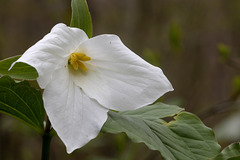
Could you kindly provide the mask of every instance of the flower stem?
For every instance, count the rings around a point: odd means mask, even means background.
[[[50,150],[50,145],[51,139],[52,137],[50,133],[51,129],[51,124],[48,118],[47,117],[46,126],[44,132],[44,134],[42,136],[42,160],[49,160]]]

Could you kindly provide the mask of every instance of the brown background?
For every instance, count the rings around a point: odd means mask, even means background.
[[[89,7],[92,17],[94,35],[108,33],[117,34],[128,47],[147,61],[162,68],[165,74],[171,82],[176,91],[166,94],[161,100],[167,103],[176,104],[184,108],[188,111],[199,115],[207,126],[213,127],[237,110],[238,87],[233,88],[233,81],[239,74],[238,62],[240,50],[239,40],[240,36],[240,0],[200,0],[109,0],[88,0]],[[71,14],[70,0],[0,0],[0,58],[2,59],[10,56],[19,55],[47,34],[55,24],[61,22],[69,25]],[[56,137],[53,139],[51,147],[51,158],[59,160],[63,159],[100,160],[124,160],[139,160],[160,159],[160,154],[156,151],[150,151],[142,144],[135,144],[130,142],[124,134],[114,136],[109,134],[105,135],[100,134],[99,137],[81,149],[76,151],[71,155],[67,155],[63,143]],[[41,137],[29,128],[20,122],[7,116],[0,114],[0,159],[6,160],[25,159],[40,159],[41,147]],[[222,43],[226,45],[230,48],[230,57],[235,63],[222,61],[218,52],[218,45]],[[223,146],[231,142],[220,142]],[[212,108],[213,113],[207,110]]]

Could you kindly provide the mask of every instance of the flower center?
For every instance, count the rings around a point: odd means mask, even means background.
[[[91,58],[82,53],[72,53],[70,56],[69,60],[68,60],[71,65],[73,66],[74,70],[78,70],[80,67],[83,71],[87,71],[87,68],[86,67],[83,62],[84,62],[85,61],[90,61],[91,59]],[[84,61],[82,62],[80,61]]]

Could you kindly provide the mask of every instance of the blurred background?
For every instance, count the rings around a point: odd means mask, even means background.
[[[236,141],[240,141],[240,114],[239,110],[240,78],[239,72],[240,68],[240,46],[239,42],[240,32],[240,0],[203,0],[199,1],[195,0],[120,0],[87,0],[92,17],[93,25],[93,35],[108,33],[117,34],[126,46],[150,63],[161,68],[172,84],[175,90],[164,95],[160,100],[166,103],[178,105],[199,116],[206,125],[215,129],[215,133],[222,147]],[[69,25],[71,16],[71,0],[0,0],[0,59],[21,54],[48,33],[55,24],[62,22]],[[51,146],[51,159],[63,160],[67,159],[74,160],[161,160],[159,152],[149,150],[145,145],[132,143],[124,134],[115,135],[107,134],[102,134],[81,149],[68,155],[63,144],[57,136],[53,138]],[[34,131],[24,124],[8,116],[0,114],[0,159],[7,160],[33,160],[40,159],[41,153],[41,137]]]

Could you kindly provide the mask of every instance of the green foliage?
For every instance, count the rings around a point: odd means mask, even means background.
[[[218,51],[222,60],[225,61],[228,59],[230,52],[230,48],[229,50],[228,46],[225,46],[227,45],[220,43],[222,44],[218,44],[217,49],[218,47]]]
[[[160,65],[161,56],[160,58],[161,53],[154,51],[148,48],[145,48],[142,53],[143,53],[143,58],[148,62],[156,66],[160,66],[161,64]]]
[[[7,75],[15,79],[35,80],[38,76],[36,69],[29,65],[24,63],[19,62],[15,64],[13,68],[9,71],[9,69],[12,63],[16,61],[21,56],[15,56],[13,57],[12,57],[5,59],[1,61],[0,62],[0,75]]]
[[[211,160],[239,160],[240,158],[240,143],[234,143],[232,144],[227,147],[218,155],[213,159]]]
[[[43,107],[43,104],[41,92],[33,88],[25,81],[20,82],[16,83],[14,80],[7,76],[3,76],[5,77],[0,78],[0,112],[11,116],[20,120],[24,122],[39,132],[42,133],[44,128],[43,124],[45,113],[45,111]]]
[[[233,90],[236,92],[240,90],[240,76],[235,76],[232,83],[233,83]]]
[[[179,51],[181,49],[181,45],[182,33],[181,29],[178,23],[172,23],[170,27],[169,34],[169,39],[171,47],[176,51]]]
[[[216,141],[214,135],[213,131],[202,123],[199,118],[192,114],[187,112],[183,112],[182,113],[183,109],[173,105],[168,105],[161,103],[156,103],[156,104],[148,106],[135,110],[116,113],[111,111],[109,113],[109,117],[102,130],[104,132],[114,133],[118,133],[125,132],[131,140],[138,143],[144,142],[150,149],[160,151],[161,155],[167,160],[205,160],[213,157],[217,155],[220,151],[220,147]],[[173,120],[168,123],[161,118],[171,117],[177,114],[174,118],[176,120]]]
[[[72,0],[72,17],[70,26],[73,27],[79,28],[85,31],[89,38],[93,37],[92,36],[92,24],[90,12],[89,13],[88,6],[86,0]]]

